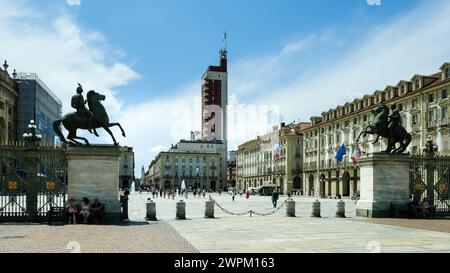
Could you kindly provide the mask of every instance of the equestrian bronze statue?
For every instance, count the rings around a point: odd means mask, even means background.
[[[364,130],[360,134],[357,139],[358,143],[361,136],[366,137],[367,134],[376,135],[376,138],[373,144],[377,143],[380,137],[386,138],[388,143],[385,153],[403,153],[407,148],[411,142],[411,136],[401,124],[401,118],[400,113],[395,104],[391,105],[391,115],[389,109],[385,104],[381,104],[375,108],[371,111],[375,117]],[[397,147],[397,143],[399,143],[399,147]]]
[[[77,136],[77,130],[80,129],[88,130],[89,132],[95,134],[98,138],[97,128],[102,128],[108,132],[112,139],[115,146],[119,146],[113,134],[109,128],[114,126],[118,126],[122,132],[122,136],[125,137],[125,133],[122,127],[119,123],[110,123],[108,115],[104,107],[100,102],[105,100],[106,96],[98,93],[92,90],[87,93],[87,100],[85,100],[82,94],[83,90],[81,85],[79,83],[75,95],[72,97],[71,106],[77,111],[72,113],[67,114],[61,118],[53,122],[53,129],[60,139],[62,143],[68,143],[75,145],[81,145],[83,144],[76,139],[83,140],[86,145],[90,145],[87,139],[83,137]],[[60,125],[62,124],[67,129],[69,133],[66,139],[62,133]],[[88,106],[88,110],[86,107],[86,102]]]

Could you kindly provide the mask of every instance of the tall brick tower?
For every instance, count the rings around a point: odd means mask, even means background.
[[[209,66],[207,70],[202,77],[202,126],[201,134],[203,140],[221,140],[226,146],[227,140],[227,115],[228,93],[228,83],[227,60],[227,52],[225,48],[219,51],[219,66]]]

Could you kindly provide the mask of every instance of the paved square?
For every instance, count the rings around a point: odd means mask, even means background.
[[[46,253],[75,251],[101,253],[121,252],[140,253],[162,252],[169,253],[204,252],[227,253],[269,253],[276,252],[283,253],[316,252],[443,252],[450,253],[450,220],[373,219],[355,218],[355,202],[346,199],[346,218],[334,218],[337,200],[321,199],[322,218],[310,218],[312,198],[294,196],[297,218],[285,217],[285,207],[268,216],[240,216],[228,215],[215,206],[216,219],[204,219],[205,198],[183,198],[186,202],[187,220],[175,220],[175,209],[178,198],[173,199],[155,198],[158,222],[148,222],[144,220],[147,200],[152,195],[146,194],[132,193],[130,197],[129,210],[132,225],[82,225],[48,226],[44,224],[0,224],[0,252],[42,252]],[[252,196],[248,199],[237,196],[234,203],[228,194],[218,195],[213,193],[212,197],[225,208],[233,212],[244,212],[250,209],[262,213],[274,211],[269,197]],[[286,198],[281,196],[278,206]]]
[[[215,212],[217,219],[204,219],[204,203],[206,199],[189,197],[189,199],[183,199],[186,203],[186,215],[189,220],[175,220],[175,209],[177,198],[173,199],[155,198],[158,220],[166,221],[171,225],[200,252],[236,252],[240,253],[249,252],[359,252],[450,252],[450,233],[392,225],[378,224],[363,218],[356,218],[354,201],[346,200],[346,214],[348,218],[334,218],[337,200],[321,199],[322,218],[310,218],[311,202],[316,198],[300,197],[295,196],[296,206],[296,218],[285,217],[285,208],[269,216],[234,216],[226,214],[215,206]],[[249,200],[237,196],[235,202],[231,202],[231,197],[226,194],[219,196],[214,193],[213,198],[229,211],[242,212],[250,209],[260,212],[268,212],[273,210],[269,197],[251,196]],[[130,205],[131,215],[136,220],[141,219],[146,214],[143,209],[147,194],[133,194]],[[430,225],[449,220],[427,220]],[[280,201],[286,198],[281,196]]]

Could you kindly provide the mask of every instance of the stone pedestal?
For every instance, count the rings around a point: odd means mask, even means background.
[[[290,199],[285,202],[287,202],[286,205],[286,216],[291,217],[296,217],[295,214],[295,201],[291,199]]]
[[[182,200],[181,200],[176,203],[176,219],[181,220],[186,220],[186,203]]]
[[[312,202],[311,215],[311,217],[321,217],[321,206],[320,201],[316,199],[316,200]]]
[[[119,147],[115,147],[111,145],[90,145],[92,146],[74,147],[67,147],[68,174],[68,199],[73,198],[80,204],[82,197],[87,197],[92,203],[96,197],[105,205],[105,222],[110,223],[121,223],[121,209],[119,197],[119,162],[121,151]]]
[[[156,214],[156,203],[151,200],[150,201],[146,203],[146,219],[150,221],[157,221]]]
[[[343,200],[339,200],[336,205],[336,212],[335,216],[341,218],[345,218],[345,202]]]
[[[361,159],[360,164],[360,178],[361,184],[360,195],[360,199],[357,203],[356,208],[356,212],[357,216],[373,218],[386,217],[390,217],[391,202],[396,203],[408,203],[409,197],[409,166],[410,162],[409,155],[403,154],[398,155],[382,153],[369,154],[367,157]]]
[[[213,200],[209,200],[205,202],[205,218],[214,218],[214,202]]]

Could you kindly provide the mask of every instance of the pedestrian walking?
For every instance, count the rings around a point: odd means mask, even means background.
[[[275,190],[272,194],[272,201],[274,208],[276,208],[278,199],[279,197],[279,193]]]
[[[233,192],[232,197],[232,201],[234,202],[236,194],[237,193]]]
[[[122,215],[122,221],[129,221],[128,214],[128,203],[129,197],[128,197],[130,193],[128,189],[127,188],[124,192],[124,194],[121,199]]]
[[[250,191],[248,190],[247,189],[246,195],[246,199],[249,199],[250,195]]]

